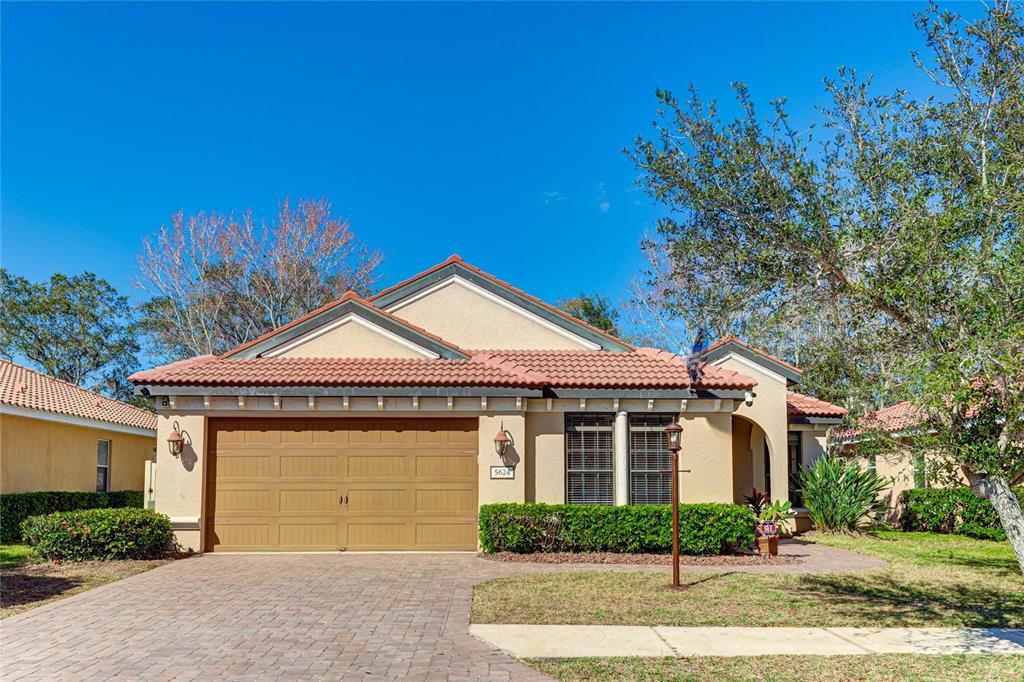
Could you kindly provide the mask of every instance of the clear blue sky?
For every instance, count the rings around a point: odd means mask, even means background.
[[[651,127],[657,86],[681,92],[691,80],[707,97],[730,98],[729,82],[746,81],[759,104],[786,95],[798,126],[815,121],[814,105],[823,102],[821,80],[843,63],[874,74],[881,90],[923,85],[908,52],[921,44],[910,15],[924,3],[902,4],[172,4],[3,4],[2,14],[2,266],[37,280],[56,272],[94,271],[137,300],[132,287],[134,260],[142,236],[156,230],[175,211],[254,209],[268,216],[281,196],[327,196],[367,243],[384,251],[383,285],[426,267],[454,253],[551,301],[585,289],[615,297],[643,266],[637,243],[661,211],[634,187],[635,171],[621,149]]]

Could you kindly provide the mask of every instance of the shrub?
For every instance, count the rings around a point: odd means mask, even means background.
[[[21,524],[27,517],[80,509],[133,507],[140,508],[144,506],[143,492],[139,490],[121,490],[123,491],[100,492],[45,491],[41,492],[11,493],[0,495],[0,543],[17,543],[21,541]]]
[[[565,551],[572,552],[665,553],[671,551],[671,507],[662,505],[611,506],[501,503],[481,506],[479,516],[480,540],[483,551],[489,553],[504,551],[520,553]],[[741,504],[680,504],[680,548],[682,553],[692,555],[720,554],[751,545],[754,541],[755,520],[752,512]]]
[[[803,502],[811,520],[818,529],[828,532],[854,532],[866,525],[876,524],[875,517],[885,511],[888,505],[878,496],[891,485],[889,480],[879,477],[874,470],[861,468],[855,463],[827,456],[820,458],[800,474]]]
[[[31,517],[22,522],[22,536],[38,555],[45,559],[69,561],[160,558],[170,552],[174,546],[174,537],[169,518],[152,510],[131,508],[112,508],[69,511]]]
[[[960,534],[981,539],[1002,540],[1007,539],[994,509],[988,500],[979,497],[966,487],[954,488],[923,488],[906,490],[901,494],[902,511],[900,521],[904,530]],[[1024,488],[1015,488],[1019,502],[1024,505]]]

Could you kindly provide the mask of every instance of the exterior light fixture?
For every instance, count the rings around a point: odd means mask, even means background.
[[[173,428],[167,439],[168,448],[172,456],[176,457],[180,457],[185,443],[185,440],[180,431],[178,422],[174,421]]]
[[[504,458],[505,455],[513,441],[508,431],[502,428],[495,436],[494,439],[495,450],[499,457]]]
[[[681,447],[681,439],[683,428],[675,418],[665,429],[667,448],[671,454],[671,489],[672,511],[672,546],[673,588],[681,588],[680,573],[679,520],[679,472],[679,454]]]
[[[665,431],[667,439],[667,449],[674,454],[677,454],[681,448],[681,435],[683,431],[683,427],[674,419],[671,423],[665,427]]]

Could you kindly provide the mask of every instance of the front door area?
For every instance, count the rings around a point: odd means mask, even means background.
[[[207,478],[205,544],[207,551],[397,550],[475,550],[477,545],[478,471],[477,467],[477,419],[224,418],[210,420]]]

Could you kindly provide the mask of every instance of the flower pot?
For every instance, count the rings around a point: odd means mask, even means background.
[[[759,555],[778,556],[778,536],[761,536],[757,538],[757,544]]]

